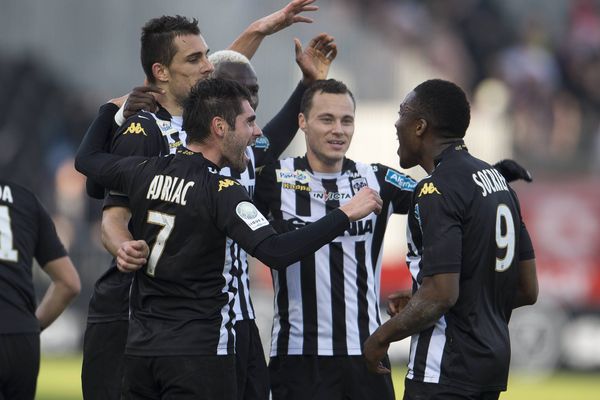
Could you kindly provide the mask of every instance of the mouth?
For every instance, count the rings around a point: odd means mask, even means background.
[[[346,143],[344,140],[328,140],[327,143],[332,147],[336,149],[343,149]]]

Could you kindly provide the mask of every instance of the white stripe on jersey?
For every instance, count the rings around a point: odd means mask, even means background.
[[[379,313],[378,301],[380,290],[381,258],[381,248],[376,258],[377,262],[374,267],[372,260],[373,239],[377,216],[373,214],[360,222],[365,224],[368,220],[372,225],[372,230],[366,233],[346,234],[335,239],[334,243],[340,243],[343,250],[343,263],[344,307],[342,311],[332,310],[332,298],[331,273],[329,260],[331,247],[327,244],[315,253],[315,283],[317,316],[316,327],[317,355],[334,355],[333,323],[336,313],[345,313],[345,333],[346,355],[362,355],[359,327],[359,289],[357,285],[357,266],[355,248],[359,242],[364,242],[366,275],[366,313],[363,317],[370,335],[377,329],[381,320]],[[278,272],[273,272],[275,303],[270,356],[278,356],[278,340],[282,333],[283,315],[288,311],[289,335],[286,355],[310,354],[303,348],[304,342],[303,332],[304,328],[302,288],[300,269],[300,263],[295,263],[286,270],[288,310],[280,310],[276,301],[282,292]],[[325,215],[325,204],[322,197],[318,199],[312,196],[326,192],[321,179],[335,179],[338,193],[343,195],[352,194],[351,183],[352,176],[348,174],[313,174],[308,171],[303,171],[310,176],[310,181],[304,185],[310,186],[310,216],[297,216],[305,222],[313,222]],[[279,196],[284,220],[296,218],[296,192],[292,189],[281,188]],[[371,188],[380,190],[379,182],[370,164],[355,163],[359,176],[365,178]],[[293,157],[280,161],[281,170],[295,172]],[[340,205],[345,203],[351,199],[341,196]],[[389,209],[384,211],[389,218],[393,210]]]
[[[441,368],[441,363],[444,349],[446,342],[446,330],[447,324],[443,315],[435,324],[427,349],[424,376],[423,381],[430,383],[439,383]],[[420,271],[420,265],[421,257],[414,243],[408,224],[407,225],[407,239],[409,251],[407,255],[407,261],[413,282],[417,283],[417,278]],[[419,342],[420,334],[415,334],[411,336],[410,351],[407,376],[408,379],[414,379],[414,369],[417,347]],[[421,287],[418,283],[416,287]]]
[[[228,264],[235,262],[240,269],[239,274],[239,279],[234,280],[236,291],[236,300],[234,306],[234,310],[236,314],[236,320],[251,319],[255,319],[255,314],[251,300],[249,284],[249,273],[248,268],[247,253],[228,237],[227,239],[227,248],[234,246],[233,254],[239,254],[239,259],[234,261],[231,256],[231,252],[227,251],[225,262]],[[249,160],[248,167],[244,172],[240,174],[240,178],[236,178],[246,189],[252,198],[255,186],[255,157],[251,147],[247,147],[245,153]],[[219,175],[232,176],[231,171],[229,167],[225,167],[220,170]],[[250,170],[252,171],[254,177],[250,178]],[[240,296],[244,296],[243,302]],[[241,283],[242,288],[238,287]]]
[[[217,350],[217,355],[227,355],[228,353],[230,331],[225,326],[230,323],[235,323],[235,320],[231,321],[229,314],[231,309],[230,304],[234,297],[231,289],[233,278],[231,274],[231,264],[225,264],[222,275],[225,282],[221,292],[227,294],[227,302],[221,310],[221,316],[222,320],[220,330],[220,335]],[[233,336],[235,344],[235,330],[231,328],[231,333]],[[225,251],[229,251],[227,247]]]

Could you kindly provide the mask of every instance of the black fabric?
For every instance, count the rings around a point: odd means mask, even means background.
[[[0,334],[7,333],[40,333],[40,326],[35,314],[37,305],[34,289],[32,274],[32,265],[34,257],[42,267],[50,262],[63,257],[67,254],[56,232],[55,226],[47,212],[33,193],[19,185],[2,180],[0,180],[0,234],[3,238],[0,242],[0,315],[2,319],[0,326]]]
[[[499,398],[500,392],[496,391],[488,392],[471,392],[445,385],[422,382],[405,379],[405,390],[403,400],[496,400]]]
[[[123,388],[124,368],[124,356],[128,327],[128,321],[114,321],[103,323],[88,323],[84,334],[83,355],[83,360],[81,373],[82,391],[85,400],[120,400]]]
[[[269,400],[269,381],[267,365],[265,359],[257,325],[254,320],[242,320],[236,322],[234,326],[236,334],[236,368],[238,395],[237,396],[238,400]]]
[[[518,264],[520,259],[534,258],[534,253],[520,211],[516,195],[498,172],[488,164],[470,155],[463,143],[459,142],[447,148],[438,159],[435,171],[418,183],[413,194],[413,204],[408,219],[411,242],[418,246],[409,255],[413,261],[420,258],[417,275],[415,265],[410,265],[414,282],[420,284],[423,277],[446,273],[460,273],[459,294],[457,302],[433,327],[420,333],[414,356],[413,372],[414,380],[424,381],[426,371],[440,371],[438,378],[428,377],[428,383],[437,378],[437,383],[475,391],[497,391],[506,389],[510,357],[510,343],[508,324],[512,311],[514,297],[518,289]],[[441,359],[438,365],[429,364]],[[432,345],[435,336],[437,344]]]
[[[0,400],[33,400],[35,396],[36,386],[40,360],[40,343],[39,334],[0,334]]]
[[[162,399],[195,400],[235,400],[237,392],[235,365],[235,356],[189,356],[167,357],[148,357],[126,356],[125,365],[125,392],[124,399],[131,400],[158,400]]]
[[[391,375],[381,375],[370,373],[362,356],[286,356],[271,357],[269,367],[272,395],[272,400],[373,400],[394,400],[395,398]],[[389,368],[389,360],[386,356],[383,362]]]

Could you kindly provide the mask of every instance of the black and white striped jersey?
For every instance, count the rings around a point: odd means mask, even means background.
[[[517,197],[500,173],[488,164],[471,156],[462,142],[445,149],[436,162],[437,166],[431,175],[421,180],[415,189],[407,223],[408,253],[407,262],[413,281],[413,290],[417,290],[424,277],[445,273],[460,273],[459,296],[455,305],[430,328],[412,336],[407,378],[417,381],[448,385],[472,391],[500,391],[506,388],[510,356],[508,324],[517,287],[519,260],[534,259],[533,248],[521,216]]]
[[[257,205],[274,219],[286,221],[289,226],[298,227],[311,223],[349,200],[365,185],[378,191],[383,201],[383,208],[380,215],[373,214],[352,224],[344,234],[312,255],[290,266],[283,272],[272,271],[275,296],[271,349],[271,356],[284,355],[361,355],[363,342],[381,323],[379,309],[380,281],[383,239],[388,220],[392,213],[407,214],[409,207],[411,193],[416,183],[412,178],[381,164],[367,164],[345,159],[341,173],[327,174],[313,172],[305,157],[284,159],[264,167],[258,176],[255,198]]]

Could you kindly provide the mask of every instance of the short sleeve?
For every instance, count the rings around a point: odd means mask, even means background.
[[[43,266],[49,262],[68,255],[57,234],[55,226],[51,218],[41,203],[36,199],[38,210],[38,241],[35,250],[34,256],[40,266]]]

